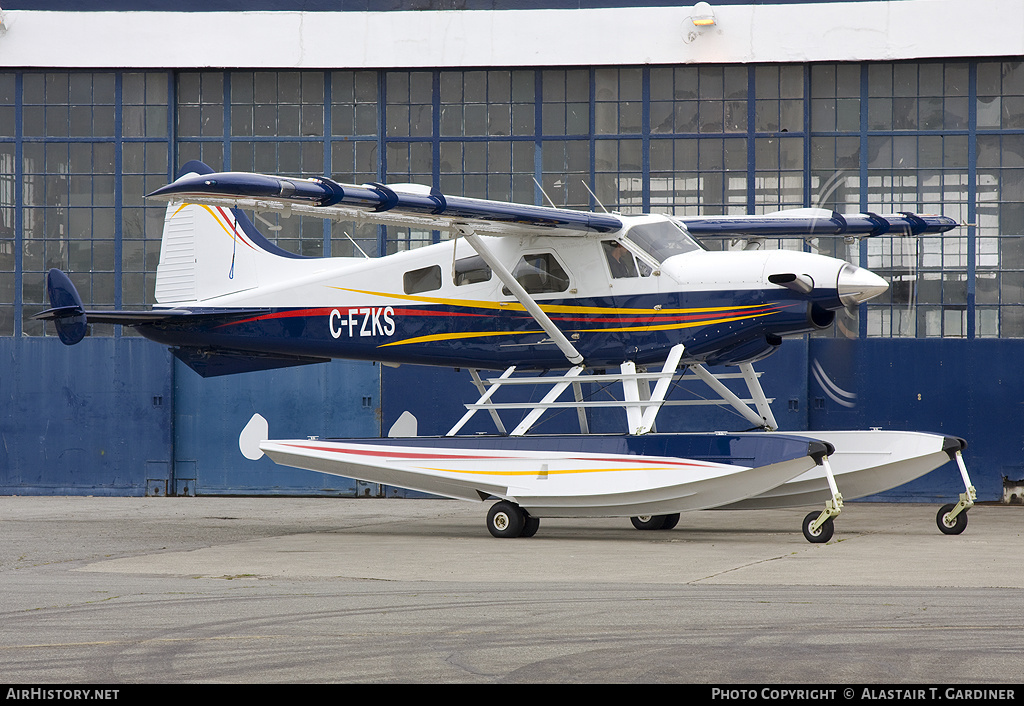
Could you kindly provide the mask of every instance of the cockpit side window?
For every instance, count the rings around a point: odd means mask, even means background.
[[[664,262],[668,257],[701,249],[700,245],[674,222],[666,220],[634,226],[626,234],[627,238],[660,263]]]
[[[632,253],[618,241],[613,240],[611,241],[602,241],[602,245],[612,278],[630,278],[639,276],[635,259]]]
[[[547,253],[525,254],[518,263],[512,273],[515,279],[522,285],[526,292],[531,294],[566,291],[569,287],[569,277],[553,254]],[[505,287],[501,290],[505,296],[511,296],[511,291]]]

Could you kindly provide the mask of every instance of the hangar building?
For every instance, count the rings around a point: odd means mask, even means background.
[[[47,306],[44,274],[54,266],[69,272],[89,308],[147,308],[152,302],[164,208],[143,198],[195,158],[217,169],[331,177],[342,182],[415,182],[438,185],[445,193],[542,204],[540,185],[558,206],[594,210],[598,198],[608,209],[696,214],[754,214],[807,205],[850,211],[943,213],[964,224],[942,237],[881,236],[856,242],[785,243],[835,254],[887,277],[892,288],[821,334],[790,341],[759,367],[783,430],[877,427],[940,432],[968,439],[966,458],[981,500],[999,499],[1003,477],[1024,478],[1024,365],[1024,6],[1018,0],[994,0],[969,6],[950,0],[712,3],[714,25],[696,26],[694,6],[655,0],[311,0],[94,0],[87,11],[69,0],[9,0],[0,17],[0,492],[23,494],[397,494],[401,492],[246,460],[237,452],[236,435],[254,411],[264,414],[275,436],[378,436],[407,408],[419,417],[421,433],[443,432],[473,392],[465,372],[342,362],[205,380],[129,328],[97,325],[75,349],[62,346],[52,327],[29,318]],[[384,254],[433,241],[437,233],[264,217],[257,223],[278,245],[305,255]],[[883,497],[915,501],[954,497],[963,487],[948,466]],[[694,426],[738,428],[735,418],[707,417]]]

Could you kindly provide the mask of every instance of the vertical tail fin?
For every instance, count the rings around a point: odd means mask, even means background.
[[[156,301],[162,304],[201,301],[254,288],[258,284],[255,258],[266,253],[260,252],[245,238],[232,209],[192,204],[170,203],[166,211],[156,285]]]
[[[233,208],[176,202],[170,202],[166,210],[156,284],[156,301],[161,304],[200,302],[254,288],[259,285],[260,263],[280,257],[301,258],[274,245],[260,233],[245,214]],[[203,162],[193,161],[186,164],[179,175],[213,173]]]

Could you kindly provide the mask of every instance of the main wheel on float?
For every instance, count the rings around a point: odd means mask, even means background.
[[[487,526],[490,533],[497,538],[512,538],[521,536],[526,525],[527,515],[519,506],[508,501],[499,501],[490,508],[487,517]]]
[[[522,537],[533,537],[537,532],[540,524],[539,519],[526,514],[523,529],[519,536]]]
[[[631,522],[636,529],[641,530],[658,530],[664,528],[666,521],[669,516],[663,515],[647,515],[643,516],[630,517]]]

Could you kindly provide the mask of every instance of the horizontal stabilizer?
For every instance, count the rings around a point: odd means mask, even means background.
[[[115,324],[133,326],[154,323],[189,314],[188,310],[168,309],[166,310],[140,311],[120,310],[78,310],[78,312],[86,317],[89,324]],[[49,309],[34,315],[33,319],[58,321],[67,314],[62,313],[69,309]]]
[[[89,323],[102,323],[128,325],[138,325],[157,322],[189,313],[181,310],[133,311],[113,310],[88,311],[84,309],[80,296],[67,274],[55,268],[49,271],[47,277],[47,290],[51,308],[35,314],[31,318],[35,320],[53,321],[60,339],[66,345],[73,345],[83,340]]]
[[[153,323],[188,314],[188,311],[171,309],[147,311],[105,310],[84,310],[81,298],[67,274],[55,268],[49,271],[47,277],[47,290],[51,308],[33,315],[32,320],[53,321],[61,341],[66,345],[73,345],[83,340],[89,323],[116,324],[133,326]]]

